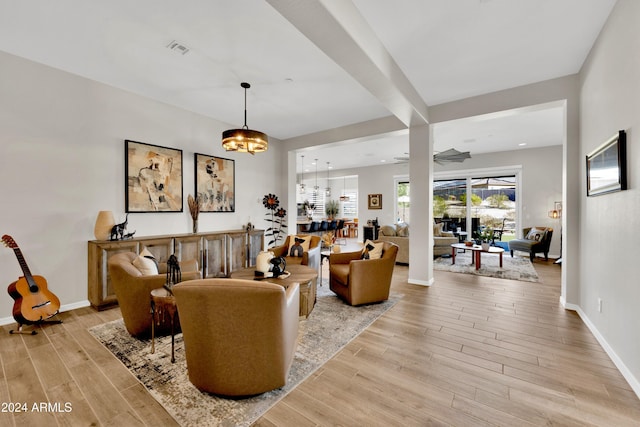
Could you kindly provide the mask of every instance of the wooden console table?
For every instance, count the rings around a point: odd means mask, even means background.
[[[108,260],[112,255],[122,252],[132,252],[138,254],[146,247],[155,257],[158,262],[166,263],[170,255],[175,254],[179,261],[196,260],[203,278],[228,277],[231,272],[236,270],[254,266],[257,255],[264,247],[264,230],[255,229],[250,231],[238,230],[140,237],[118,241],[100,240],[88,241],[88,298],[92,306],[100,310],[118,303],[111,282],[107,265]]]

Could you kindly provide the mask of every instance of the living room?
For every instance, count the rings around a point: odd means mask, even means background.
[[[264,228],[265,211],[260,201],[265,194],[274,193],[281,197],[288,211],[294,213],[295,163],[290,152],[315,145],[322,139],[329,143],[346,138],[297,138],[291,135],[272,140],[268,151],[255,156],[225,152],[220,146],[219,135],[233,123],[239,123],[242,113],[242,93],[238,83],[228,90],[238,102],[219,106],[237,119],[222,121],[66,71],[51,58],[26,59],[12,49],[23,39],[20,32],[5,34],[0,50],[0,150],[4,160],[1,183],[5,205],[0,214],[6,233],[12,235],[23,250],[33,272],[47,277],[51,290],[60,297],[64,311],[87,310],[87,241],[93,239],[93,228],[98,211],[111,209],[119,221],[125,220],[125,138],[183,150],[183,197],[193,193],[193,153],[206,153],[235,160],[238,195],[235,212],[201,215],[200,230],[238,229],[249,222]],[[592,46],[590,53],[574,72],[522,86],[501,86],[487,94],[474,93],[462,99],[428,107],[431,124],[560,100],[564,103],[567,134],[562,146],[562,172],[552,178],[561,187],[548,196],[551,202],[562,196],[564,215],[562,219],[562,305],[577,312],[598,339],[636,393],[640,393],[640,345],[635,337],[640,326],[640,315],[634,306],[640,295],[634,280],[639,273],[632,239],[620,239],[621,224],[633,230],[639,221],[638,177],[632,172],[638,168],[637,134],[632,130],[638,123],[638,65],[631,54],[640,50],[638,36],[628,30],[640,25],[640,8],[634,0],[619,0]],[[628,131],[629,190],[597,197],[586,197],[584,157],[621,128]],[[139,236],[189,232],[192,224],[186,207],[182,213],[130,214],[128,230]],[[412,140],[408,176],[416,185],[411,192],[429,194],[430,179],[437,172],[426,159],[433,157],[429,147]],[[0,258],[0,269],[7,285],[22,274],[11,251],[5,250]],[[425,283],[433,279],[428,253],[415,260],[409,276]],[[256,120],[263,106],[249,100],[249,125],[271,133],[269,119]],[[393,194],[392,180],[384,191],[373,181],[375,170],[371,170],[371,180],[361,179],[360,186],[363,195],[374,193]],[[407,128],[396,120],[390,124],[372,123],[367,133],[378,134]],[[12,324],[10,295],[0,295],[1,319],[4,325]],[[416,240],[429,241],[427,213],[416,227]],[[416,211],[429,212],[428,197],[411,204]],[[114,61],[129,62],[134,54],[117,50]],[[363,120],[386,117],[382,107]],[[484,168],[484,164],[466,163],[463,168]],[[551,206],[536,205],[546,213]],[[333,126],[340,132],[346,124]],[[1,19],[12,20],[10,12]],[[361,220],[373,215],[361,213]]]

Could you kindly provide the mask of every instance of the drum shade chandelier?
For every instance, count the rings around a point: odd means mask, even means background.
[[[227,151],[247,152],[253,155],[258,152],[265,152],[268,148],[268,137],[265,133],[255,130],[250,130],[247,125],[247,110],[246,106],[247,102],[246,94],[250,84],[242,81],[241,86],[245,92],[244,106],[244,126],[240,129],[232,129],[224,131],[222,135],[222,146]]]

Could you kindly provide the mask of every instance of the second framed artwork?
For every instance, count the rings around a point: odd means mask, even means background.
[[[201,203],[200,212],[235,212],[235,160],[228,159],[196,153],[194,156],[195,164],[195,194],[200,197]]]
[[[369,194],[368,197],[368,209],[382,209],[382,194]]]

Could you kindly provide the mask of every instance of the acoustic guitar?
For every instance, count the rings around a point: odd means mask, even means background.
[[[58,314],[60,307],[60,302],[57,296],[48,290],[46,278],[32,275],[21,251],[12,237],[7,235],[2,235],[2,242],[9,248],[13,249],[23,272],[24,276],[9,285],[8,292],[15,301],[13,308],[13,317],[20,326],[24,324],[31,324],[41,322]]]

